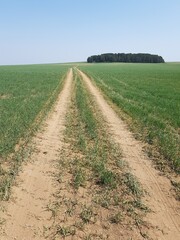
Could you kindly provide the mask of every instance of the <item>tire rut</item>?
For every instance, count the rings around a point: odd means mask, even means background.
[[[53,223],[52,213],[48,209],[47,207],[50,202],[54,200],[54,195],[58,187],[54,179],[54,175],[56,172],[56,161],[59,155],[59,152],[63,144],[63,134],[65,123],[65,118],[70,98],[71,89],[73,74],[71,68],[67,75],[63,89],[60,93],[54,108],[45,121],[42,131],[39,131],[33,141],[35,145],[36,149],[32,154],[27,164],[23,164],[22,170],[17,177],[15,183],[16,184],[12,189],[12,193],[9,201],[4,203],[5,212],[3,216],[5,223],[2,227],[2,231],[1,240],[20,240],[45,239],[43,235],[44,230],[50,227]]]
[[[142,143],[134,138],[132,133],[128,129],[127,125],[123,122],[111,107],[106,101],[100,91],[92,83],[89,77],[87,77],[84,73],[77,69],[82,78],[86,84],[87,88],[93,96],[97,104],[97,105],[109,127],[109,130],[113,137],[115,141],[119,144],[121,149],[123,153],[123,157],[129,164],[133,173],[138,179],[147,193],[144,199],[145,204],[152,210],[147,216],[145,220],[149,222],[153,227],[149,229],[148,233],[151,238],[161,240],[172,240],[180,239],[180,215],[179,211],[180,209],[179,202],[172,196],[171,189],[171,184],[169,180],[165,177],[160,175],[160,172],[153,167],[150,161],[143,151],[143,143]]]

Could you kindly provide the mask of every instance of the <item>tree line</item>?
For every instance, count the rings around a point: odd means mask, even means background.
[[[87,62],[90,63],[97,62],[116,62],[139,63],[163,63],[165,62],[163,58],[161,56],[144,53],[139,53],[135,54],[129,53],[128,54],[122,53],[106,53],[104,54],[98,55],[94,55],[87,58]]]

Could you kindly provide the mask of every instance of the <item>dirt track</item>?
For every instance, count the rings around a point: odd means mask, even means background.
[[[64,87],[58,98],[57,102],[48,119],[46,120],[42,131],[38,133],[34,140],[36,150],[32,155],[28,163],[22,167],[22,170],[16,180],[16,184],[13,188],[10,200],[5,205],[6,212],[2,215],[6,221],[3,228],[3,233],[0,238],[2,240],[20,240],[45,239],[44,235],[44,231],[53,225],[52,211],[48,211],[47,206],[55,199],[55,194],[59,189],[59,185],[57,185],[53,176],[57,172],[56,167],[57,159],[60,153],[59,152],[63,145],[63,132],[65,124],[65,118],[72,89],[72,68],[67,76]],[[144,199],[144,203],[153,211],[147,215],[147,220],[155,228],[150,228],[149,234],[153,239],[164,240],[176,240],[180,239],[180,219],[178,202],[172,197],[170,180],[160,175],[158,171],[153,168],[150,161],[143,152],[143,144],[135,139],[128,129],[125,123],[119,117],[106,101],[99,90],[94,86],[89,78],[83,73],[79,71],[88,89],[94,97],[98,107],[107,123],[109,131],[122,150],[124,159],[128,162],[132,170],[148,193]]]
[[[144,189],[146,189],[148,193],[144,199],[145,204],[153,211],[147,215],[147,220],[154,228],[150,230],[148,234],[154,239],[171,240],[176,240],[180,239],[180,207],[178,202],[174,198],[171,193],[171,184],[169,180],[165,177],[161,176],[158,171],[154,169],[150,161],[147,156],[143,152],[143,144],[135,139],[128,129],[125,123],[119,118],[115,112],[106,101],[103,97],[99,90],[94,86],[89,78],[82,72],[78,70],[80,74],[85,82],[89,90],[94,97],[96,102],[99,109],[102,113],[109,127],[109,129],[115,140],[120,146],[122,150],[124,159],[127,161],[132,169],[133,174],[138,178]]]
[[[55,107],[49,117],[45,122],[43,131],[38,133],[37,136],[34,140],[36,146],[36,150],[32,155],[28,164],[23,166],[22,170],[16,180],[16,186],[13,187],[12,194],[9,202],[4,204],[7,210],[4,215],[6,222],[3,231],[3,236],[0,237],[1,240],[13,240],[11,239],[21,240],[44,239],[43,234],[44,229],[50,227],[53,222],[50,211],[47,211],[47,207],[50,202],[53,201],[53,195],[56,191],[56,185],[52,175],[56,172],[55,166],[59,151],[62,145],[63,137],[62,133],[64,129],[65,117],[70,97],[72,81],[72,68],[67,76],[63,90],[60,94]]]

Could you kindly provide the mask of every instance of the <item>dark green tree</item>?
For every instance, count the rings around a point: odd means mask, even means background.
[[[111,53],[106,53],[104,54],[98,55],[94,55],[90,57],[87,58],[87,62],[90,63],[97,62],[124,62],[141,63],[164,63],[164,59],[161,56],[144,53],[133,54],[131,53],[126,54],[124,53],[119,53],[115,54]]]

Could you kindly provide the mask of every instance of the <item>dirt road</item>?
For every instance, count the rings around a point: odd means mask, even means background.
[[[53,174],[57,172],[55,167],[59,152],[59,151],[62,146],[64,125],[66,113],[71,92],[72,76],[72,68],[67,75],[64,87],[59,96],[55,107],[46,121],[45,120],[44,126],[42,131],[38,133],[34,140],[36,146],[36,150],[31,157],[27,164],[22,167],[22,170],[16,180],[16,186],[13,187],[11,197],[9,202],[5,203],[6,212],[4,214],[5,224],[0,239],[3,240],[14,240],[12,239],[20,240],[45,239],[43,236],[43,231],[52,225],[53,221],[51,212],[47,208],[48,204],[53,200],[53,195],[57,189]]]
[[[87,200],[83,191],[82,198],[74,195],[74,189],[72,192],[66,188],[69,179],[63,179],[64,182],[57,184],[54,175],[59,172],[56,168],[57,161],[60,156],[60,150],[64,149],[63,132],[65,125],[65,118],[69,104],[72,90],[72,68],[67,75],[63,89],[60,94],[54,108],[49,116],[46,120],[42,129],[34,139],[34,144],[36,148],[27,163],[23,165],[22,169],[16,179],[16,184],[12,189],[12,193],[9,201],[3,204],[5,211],[2,216],[5,220],[5,224],[1,224],[2,228],[0,235],[0,240],[40,240],[45,239],[46,232],[54,224],[54,219],[52,218],[51,203],[57,200],[57,193],[61,187],[61,194],[72,199],[76,196],[79,202]],[[154,227],[149,229],[148,235],[153,239],[164,240],[176,240],[180,239],[180,207],[174,198],[171,193],[171,185],[168,179],[160,175],[158,171],[154,169],[150,161],[143,151],[143,144],[135,139],[124,122],[119,117],[106,101],[102,94],[86,75],[79,71],[79,73],[86,84],[87,88],[93,96],[96,102],[97,106],[101,112],[107,124],[109,131],[122,150],[124,160],[128,162],[134,175],[138,178],[143,187],[148,193],[143,199],[145,204],[153,211],[147,214],[147,221]],[[64,216],[64,209],[60,205],[60,217]],[[81,239],[76,236],[69,236],[69,239]],[[79,218],[79,215],[75,215],[74,218]],[[99,232],[99,226],[96,231]],[[96,227],[92,225],[92,229]]]
[[[143,152],[143,144],[135,139],[128,129],[126,125],[118,116],[115,112],[106,101],[103,97],[99,90],[92,83],[90,79],[82,72],[78,70],[82,78],[86,84],[88,89],[94,97],[96,102],[99,109],[102,113],[109,127],[109,130],[113,136],[115,141],[119,144],[122,150],[124,159],[128,162],[131,168],[134,175],[138,178],[144,189],[146,189],[148,193],[144,199],[144,201],[148,207],[153,211],[147,215],[147,221],[155,228],[151,228],[148,234],[154,239],[171,240],[176,240],[180,239],[180,207],[178,202],[174,198],[171,193],[171,185],[169,180],[165,177],[160,175],[158,171],[154,169],[150,161],[147,156]]]

